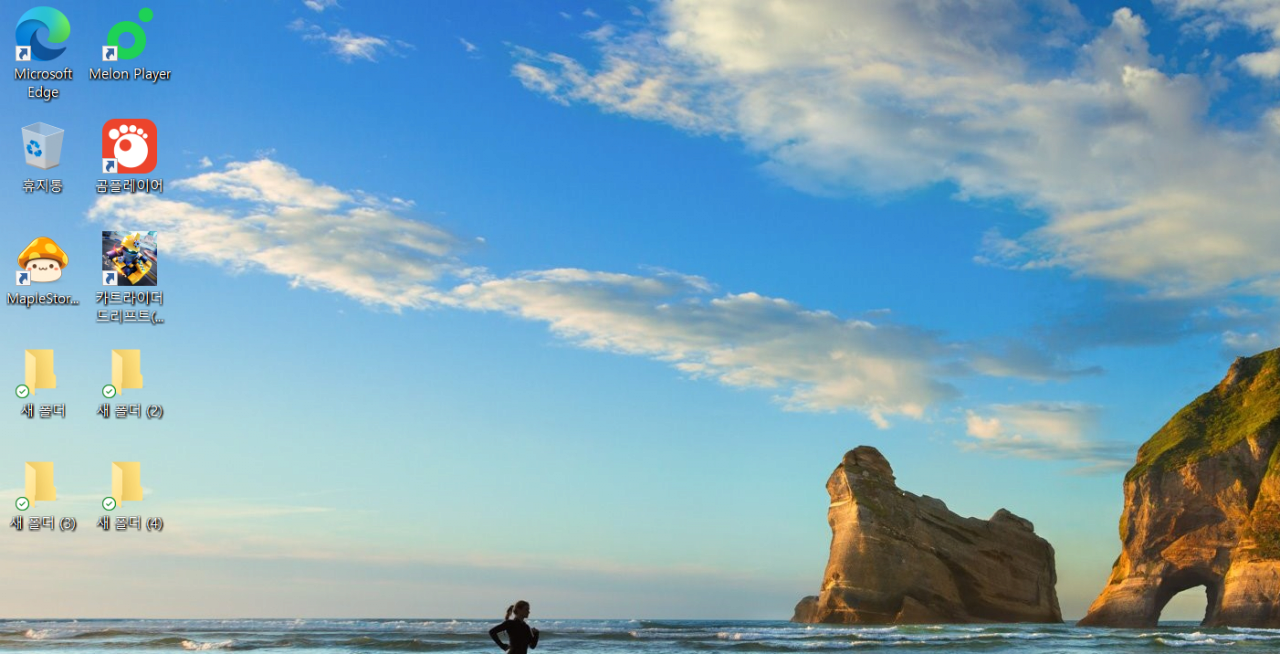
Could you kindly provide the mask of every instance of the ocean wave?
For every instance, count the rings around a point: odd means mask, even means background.
[[[100,629],[87,629],[83,631],[74,631],[65,637],[78,640],[122,638],[141,636],[153,636],[159,633],[166,633],[160,630],[146,631],[129,629],[107,628]]]
[[[1227,629],[1234,632],[1249,633],[1268,634],[1274,636],[1280,637],[1280,629],[1272,628],[1230,627],[1229,627]]]
[[[23,636],[27,639],[40,641],[47,640],[53,640],[65,637],[74,633],[73,631],[65,629],[41,629],[29,628],[23,632]]]
[[[190,651],[205,651],[225,649],[232,649],[235,644],[235,640],[230,640],[219,642],[197,642],[188,640],[181,641],[181,648]]]
[[[1233,628],[1222,629],[1173,624],[1142,630],[1082,628],[1071,625],[801,625],[775,621],[621,620],[543,620],[536,623],[549,650],[638,654],[699,654],[709,651],[724,654],[831,654],[838,650],[935,652],[1047,654],[1053,652],[1093,650],[1135,652],[1168,648],[1202,647],[1206,651],[1229,647],[1254,651],[1280,651],[1280,629]],[[79,621],[0,621],[0,651],[40,650],[45,654],[95,652],[206,652],[271,651],[299,654],[382,653],[480,653],[494,649],[486,634],[495,621],[439,619],[431,620],[165,620],[143,621],[99,620]]]
[[[342,647],[351,647],[363,650],[424,652],[447,651],[473,647],[475,642],[466,642],[414,639],[386,639],[371,637],[359,637],[335,643],[335,644]]]
[[[754,634],[745,634],[741,632],[717,632],[716,637],[723,640],[731,640],[740,641],[745,639],[752,640],[759,640],[761,636]]]
[[[717,642],[699,640],[677,643],[681,648],[690,650],[701,651],[759,652],[796,651],[803,649],[793,644],[779,642],[757,641],[739,641]],[[829,645],[835,645],[835,643],[818,643],[819,647],[825,647]]]
[[[645,633],[638,630],[630,630],[632,631],[584,633],[574,634],[577,638],[589,641],[631,641],[643,639],[653,639],[654,635]],[[562,636],[567,635],[563,632],[556,632]],[[547,633],[544,629],[543,634]]]
[[[1208,638],[1201,640],[1196,640],[1168,639],[1161,637],[1156,637],[1153,642],[1161,645],[1173,647],[1182,647],[1195,646],[1214,645],[1219,643],[1214,638]],[[1229,645],[1233,643],[1225,643]]]

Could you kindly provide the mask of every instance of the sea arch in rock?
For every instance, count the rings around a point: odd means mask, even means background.
[[[1124,483],[1124,505],[1120,525],[1122,549],[1107,584],[1080,625],[1149,628],[1157,625],[1162,610],[1177,593],[1199,586],[1205,587],[1207,603],[1203,626],[1280,627],[1280,349],[1237,360],[1222,381],[1181,410],[1143,445]]]

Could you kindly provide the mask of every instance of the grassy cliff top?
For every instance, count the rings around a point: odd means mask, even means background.
[[[1216,455],[1272,424],[1280,424],[1280,348],[1249,357],[1237,359],[1224,379],[1213,389],[1201,395],[1181,410],[1139,449],[1136,465],[1126,474],[1126,481],[1136,478],[1155,466],[1165,470],[1175,469],[1185,464]],[[1272,470],[1276,461],[1273,455]]]

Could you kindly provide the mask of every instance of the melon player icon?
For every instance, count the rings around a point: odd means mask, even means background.
[[[158,137],[156,126],[152,121],[144,119],[111,119],[104,124],[102,135],[102,173],[107,174],[145,174],[153,171],[157,163]]]

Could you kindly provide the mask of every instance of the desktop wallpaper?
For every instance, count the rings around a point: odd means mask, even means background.
[[[519,598],[553,650],[552,619],[651,626],[643,621],[747,621],[708,631],[708,647],[731,648],[759,622],[782,630],[800,598],[819,592],[832,540],[825,481],[849,449],[869,444],[890,461],[899,487],[983,520],[1005,507],[1053,545],[1064,639],[1106,585],[1120,546],[1125,477],[1142,445],[1184,406],[1222,381],[1233,361],[1280,346],[1275,298],[1280,291],[1280,3],[1270,0],[898,2],[676,0],[630,1],[59,0],[69,36],[40,23],[31,35],[56,59],[19,61],[3,103],[12,155],[0,159],[0,249],[13,265],[35,239],[50,239],[64,255],[59,279],[5,292],[70,296],[78,305],[5,303],[0,370],[29,393],[7,401],[0,480],[3,507],[28,494],[26,462],[52,462],[57,500],[5,513],[1,649],[25,648],[64,620],[472,619],[477,638],[453,649],[495,647],[484,633]],[[1178,594],[1160,618],[1193,621],[1169,638],[1204,647],[1205,593]],[[133,289],[105,286],[104,274],[130,275],[107,252],[136,235],[146,282]],[[116,462],[138,462],[141,499],[103,510],[131,473]],[[16,516],[76,518],[75,531],[13,529]],[[58,165],[42,169],[17,148],[57,138]],[[1280,633],[1257,631],[1259,642],[1220,635],[1215,643],[1263,647]],[[98,529],[100,517],[140,517],[140,527]],[[44,355],[57,387],[30,382]],[[22,42],[25,4],[4,10]],[[24,79],[19,71],[66,71],[70,79]],[[62,131],[34,139],[23,130],[39,123]],[[186,635],[161,648],[203,647]],[[608,638],[568,649],[610,649]],[[92,79],[103,68],[125,79]]]

